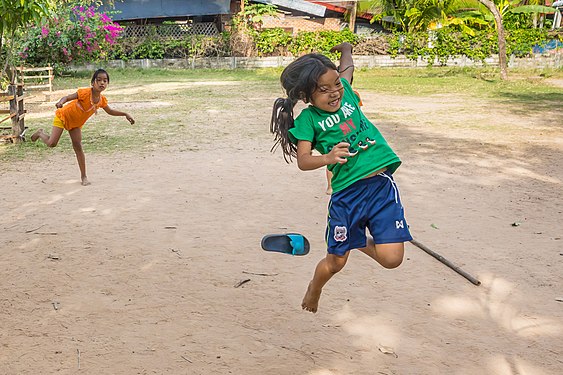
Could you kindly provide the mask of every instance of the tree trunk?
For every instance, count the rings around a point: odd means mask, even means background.
[[[2,68],[0,75],[5,75],[7,78],[10,84],[15,84],[15,79],[16,77],[14,73],[14,67],[12,66],[12,62],[10,58],[12,53],[14,36],[16,35],[14,30],[11,34],[10,39],[9,37],[10,42],[7,46],[7,50],[5,52],[5,58],[4,65]],[[4,43],[2,48],[6,49],[6,43]]]
[[[14,97],[9,103],[10,108],[10,112],[12,123],[12,132],[13,138],[14,143],[19,143],[22,139],[21,134],[24,132],[25,128],[23,116],[24,111],[23,102],[23,86],[12,84],[8,86],[8,93]]]
[[[479,2],[486,6],[490,10],[494,17],[496,26],[498,39],[499,59],[500,76],[502,80],[506,80],[508,78],[507,67],[506,41],[505,37],[503,24],[502,20],[502,16],[493,1],[489,0],[479,0]]]
[[[349,28],[352,33],[356,32],[355,31],[355,27],[357,14],[357,1],[353,1],[350,9],[350,13]]]

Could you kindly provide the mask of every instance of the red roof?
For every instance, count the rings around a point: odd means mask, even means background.
[[[309,2],[324,6],[328,9],[333,11],[338,12],[343,14],[349,10],[345,7],[324,2],[320,1],[309,1]],[[373,14],[369,13],[357,13],[356,17],[362,18],[370,20],[373,18]]]

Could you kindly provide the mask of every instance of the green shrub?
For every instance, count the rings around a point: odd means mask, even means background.
[[[31,26],[23,34],[18,49],[20,62],[32,66],[43,66],[50,64],[55,67],[86,62],[97,61],[107,58],[108,53],[117,40],[122,28],[113,22],[108,14],[96,11],[94,7],[74,6],[76,7],[61,7],[56,18],[50,20],[44,24]]]
[[[465,56],[475,61],[482,61],[494,54],[498,54],[498,43],[496,31],[490,30],[476,31],[474,36],[447,28],[443,28],[430,33],[426,32],[394,34],[389,37],[390,54],[394,57],[401,53],[414,60],[421,58],[433,64],[436,59],[442,64],[446,63],[449,59],[461,56]],[[507,54],[519,57],[530,56],[534,45],[545,45],[550,39],[546,29],[522,29],[506,31],[506,40]]]
[[[217,36],[191,35],[182,38],[174,39],[167,38],[165,39],[154,36],[146,38],[121,38],[117,46],[108,57],[111,59],[120,59],[124,60],[135,59],[187,58],[196,57],[208,57],[227,56],[230,54],[229,41],[229,34],[224,33]]]
[[[281,28],[273,28],[271,29],[266,29],[258,33],[254,36],[254,40],[259,57],[260,56],[266,56],[271,55],[276,51],[278,55],[283,53],[283,52],[292,39],[291,33],[286,32]]]
[[[333,46],[343,42],[348,42],[357,46],[356,51],[396,56],[402,54],[413,60],[421,58],[433,64],[437,61],[442,64],[455,57],[465,56],[475,61],[482,61],[498,52],[497,37],[495,30],[478,30],[471,35],[446,27],[430,32],[380,34],[377,41],[356,35],[347,29],[340,31],[299,32],[295,36],[279,28],[245,31],[244,38],[238,40],[236,35],[225,32],[217,36],[189,35],[179,38],[167,38],[162,36],[157,25],[147,28],[147,35],[141,38],[118,37],[122,27],[113,23],[106,14],[96,12],[91,8],[74,7],[69,14],[63,14],[46,25],[33,27],[28,30],[20,49],[20,57],[26,65],[44,65],[48,63],[56,67],[107,59],[143,59],[217,57],[237,55],[275,56],[284,55],[298,56],[311,52],[323,53],[334,59],[338,56],[329,51]],[[506,31],[507,54],[522,57],[530,55],[534,45],[544,45],[551,39],[561,37],[549,35],[547,29],[511,29]],[[239,49],[240,44],[245,48]]]
[[[344,42],[348,42],[354,45],[358,43],[359,37],[347,29],[340,31],[329,31],[307,32],[299,32],[289,44],[288,49],[291,54],[295,56],[298,56],[306,53],[315,52],[323,53],[332,57],[336,56],[330,52],[331,47]]]

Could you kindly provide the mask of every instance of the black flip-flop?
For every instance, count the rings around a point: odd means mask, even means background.
[[[309,241],[302,235],[297,233],[288,233],[286,234],[271,234],[263,237],[261,243],[262,249],[266,251],[277,252],[300,256],[308,254],[310,249]]]

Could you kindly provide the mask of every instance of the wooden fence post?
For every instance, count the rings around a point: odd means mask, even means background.
[[[18,141],[24,140],[23,136],[24,136],[26,130],[24,120],[26,112],[24,105],[24,99],[23,84],[19,83],[16,87],[16,94],[15,99],[17,102],[17,123],[16,125],[18,129],[17,130]]]
[[[23,84],[16,84],[14,85],[8,85],[8,94],[13,97],[9,102],[10,114],[12,122],[12,138],[15,144],[22,141],[25,130],[24,119],[25,113],[23,95]]]

